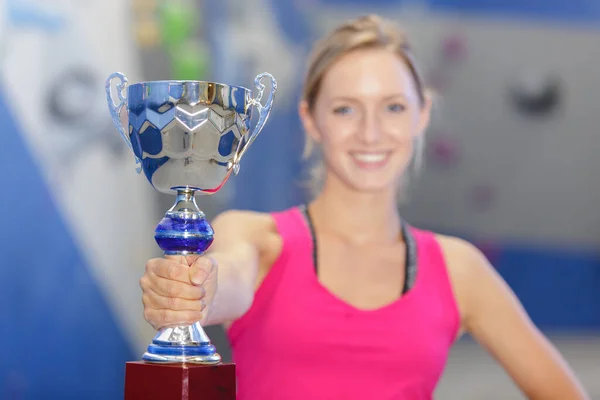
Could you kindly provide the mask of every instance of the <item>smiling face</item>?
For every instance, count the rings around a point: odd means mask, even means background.
[[[353,190],[371,192],[397,189],[401,177],[411,161],[415,142],[424,131],[429,121],[429,101],[424,98],[409,66],[398,54],[385,48],[351,50],[331,64],[321,79],[312,107],[306,101],[301,104],[300,110],[305,129],[310,138],[321,146],[327,170],[327,180],[336,179]]]

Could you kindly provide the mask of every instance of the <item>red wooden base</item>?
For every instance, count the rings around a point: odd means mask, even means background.
[[[125,387],[125,400],[176,400],[236,400],[236,391],[235,364],[226,363],[211,365],[181,364],[157,364],[141,362],[126,362]]]

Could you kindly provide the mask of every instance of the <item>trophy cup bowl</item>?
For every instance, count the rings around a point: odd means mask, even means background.
[[[269,116],[277,86],[275,79],[268,72],[257,75],[254,82],[257,93],[243,87],[203,81],[153,81],[130,84],[124,74],[115,71],[106,81],[107,102],[113,121],[135,158],[138,173],[143,172],[152,186],[160,192],[175,195],[175,202],[155,228],[155,240],[166,255],[184,255],[203,254],[212,243],[214,232],[204,213],[197,206],[195,194],[211,195],[219,191],[232,174],[238,174],[240,160],[261,131]],[[160,329],[141,359],[151,363],[180,363],[215,364],[220,362],[221,358],[200,324],[197,322],[191,325]],[[265,87],[263,79],[270,79],[270,91],[264,105],[261,103]],[[250,126],[253,108],[258,110],[258,118],[254,129]],[[125,106],[128,118],[128,128],[121,123],[121,112]],[[113,84],[116,80],[116,98],[113,95]]]

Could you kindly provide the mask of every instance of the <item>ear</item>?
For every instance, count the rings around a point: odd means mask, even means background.
[[[424,98],[424,102],[421,108],[419,116],[418,128],[415,136],[423,136],[424,132],[428,129],[430,123],[432,107],[433,103],[433,97],[432,93],[426,92]]]
[[[318,129],[317,129],[313,114],[308,104],[304,99],[299,104],[299,114],[305,133],[318,144],[321,140],[321,136]]]

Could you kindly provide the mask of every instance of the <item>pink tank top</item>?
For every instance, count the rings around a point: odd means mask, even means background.
[[[440,246],[431,232],[410,228],[417,246],[417,275],[412,289],[393,303],[372,311],[362,311],[341,300],[320,284],[315,273],[312,256],[312,239],[309,228],[301,211],[297,207],[272,214],[283,241],[283,250],[255,294],[254,301],[248,312],[232,324],[228,332],[233,354],[233,361],[237,364],[238,400],[277,400],[366,399],[378,400],[395,399],[419,400],[432,398],[435,387],[444,369],[449,351],[457,335],[460,319]]]

